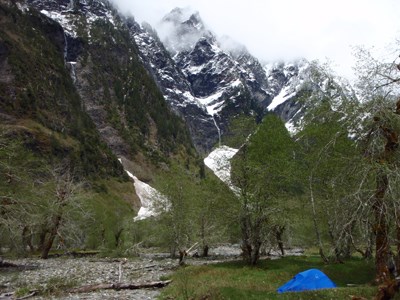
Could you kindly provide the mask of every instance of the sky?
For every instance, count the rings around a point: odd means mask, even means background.
[[[322,62],[330,61],[332,67],[337,74],[348,78],[353,76],[353,69],[355,62],[354,55],[355,47],[361,46],[372,49],[377,55],[394,60],[400,53],[396,52],[396,41],[400,41],[400,0],[339,0],[333,1],[319,0],[192,0],[113,0],[123,12],[132,14],[138,22],[146,21],[156,28],[161,18],[175,7],[189,8],[199,12],[205,24],[218,36],[227,35],[246,46],[249,51],[261,61],[291,60],[303,57],[310,60],[318,59]],[[397,42],[397,49],[400,49],[400,42]]]

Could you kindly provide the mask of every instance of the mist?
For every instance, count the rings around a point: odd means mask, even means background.
[[[347,77],[352,77],[354,64],[353,50],[355,46],[373,47],[378,55],[393,55],[387,52],[386,46],[395,43],[400,34],[400,23],[398,23],[398,13],[400,9],[400,1],[394,0],[338,0],[334,2],[317,0],[289,0],[271,1],[249,0],[245,1],[229,0],[205,0],[201,1],[189,0],[148,0],[144,1],[112,0],[123,12],[133,15],[138,22],[146,21],[156,28],[162,17],[176,7],[187,8],[198,11],[207,27],[220,36],[226,35],[238,42],[245,45],[250,52],[260,60],[266,62],[281,60],[292,60],[302,57],[312,60],[317,59],[322,61],[329,60],[338,74]]]

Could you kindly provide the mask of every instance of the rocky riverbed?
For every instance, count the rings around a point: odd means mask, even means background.
[[[155,299],[160,293],[160,289],[114,290],[103,290],[87,293],[69,293],[64,291],[77,287],[106,283],[145,283],[164,280],[178,268],[178,260],[169,258],[167,254],[157,253],[159,254],[144,254],[137,258],[119,259],[93,257],[73,258],[68,256],[44,260],[36,258],[31,258],[6,261],[19,267],[0,268],[0,300],[11,299],[16,299],[16,294],[7,296],[8,293],[17,292],[22,295],[34,290],[41,291],[40,296],[35,296],[29,299],[87,299],[91,300],[98,299]],[[210,251],[211,257],[206,259],[198,258],[187,258],[186,263],[190,265],[195,265],[215,263],[226,260],[240,259],[240,250],[239,245],[223,245]],[[294,250],[287,254],[294,255],[301,252]]]
[[[121,291],[109,290],[101,290],[96,292],[75,294],[69,293],[61,293],[62,290],[67,290],[73,287],[77,287],[105,283],[134,283],[138,282],[143,283],[157,281],[172,273],[178,265],[177,260],[167,258],[161,259],[135,258],[124,260],[120,259],[94,258],[65,258],[64,257],[44,260],[38,259],[29,259],[7,260],[9,262],[18,265],[18,268],[6,268],[0,271],[0,294],[4,294],[2,299],[15,299],[4,295],[9,292],[22,291],[23,289],[30,290],[38,290],[47,295],[34,297],[30,299],[148,299],[153,299],[160,293],[159,289],[120,290]]]

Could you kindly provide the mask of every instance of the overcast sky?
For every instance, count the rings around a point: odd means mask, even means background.
[[[311,60],[318,59],[323,62],[328,58],[339,75],[349,77],[354,63],[352,47],[357,46],[376,47],[379,51],[400,38],[400,0],[338,0],[334,1],[320,0],[172,0],[113,0],[124,12],[130,12],[138,22],[145,21],[156,27],[158,21],[167,13],[176,7],[188,8],[199,11],[202,18],[208,27],[218,35],[228,35],[239,42],[245,44],[249,51],[261,60],[268,61],[283,59],[288,60],[303,57]],[[390,53],[395,57],[399,54]]]

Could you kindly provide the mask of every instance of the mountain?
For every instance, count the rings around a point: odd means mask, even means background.
[[[172,156],[184,153],[183,157],[196,157],[192,142],[199,153],[207,154],[227,136],[232,135],[234,120],[243,116],[260,121],[268,111],[276,112],[286,123],[290,130],[301,117],[301,110],[308,105],[304,102],[305,96],[324,94],[327,86],[335,86],[337,94],[351,92],[335,79],[322,76],[318,64],[301,61],[263,64],[248,52],[244,46],[226,37],[219,37],[210,30],[202,20],[199,13],[176,8],[164,17],[157,28],[161,35],[147,24],[139,25],[133,18],[121,15],[107,0],[75,1],[28,0],[18,4],[21,12],[28,16],[35,14],[40,19],[52,25],[47,25],[45,35],[52,42],[69,73],[70,87],[79,99],[83,115],[89,116],[101,138],[134,174],[148,181],[152,178],[153,167],[161,166]],[[33,85],[25,82],[26,86]]]
[[[132,209],[139,209],[141,204],[124,170],[128,170],[143,182],[154,184],[156,173],[167,171],[172,160],[176,164],[197,164],[198,158],[184,121],[174,113],[165,101],[157,85],[141,62],[135,41],[130,34],[130,26],[135,23],[133,19],[121,16],[108,1],[97,0],[85,1],[49,1],[28,0],[24,1],[0,1],[0,14],[2,24],[0,31],[0,146],[4,144],[11,146],[0,150],[0,160],[12,153],[25,157],[27,167],[16,166],[24,161],[7,159],[12,165],[6,167],[14,169],[22,179],[21,170],[37,164],[49,168],[66,159],[82,181],[89,181],[95,192],[108,193],[115,190],[115,195],[109,195],[100,200],[106,206],[111,199],[115,199],[115,214],[119,204],[131,206],[125,213],[133,214]],[[28,180],[43,180],[43,172]],[[121,182],[128,184],[119,190]]]
[[[21,143],[37,154],[44,156],[50,160],[67,158],[75,164],[85,176],[123,176],[123,171],[115,156],[101,139],[96,128],[84,109],[84,105],[74,85],[70,72],[66,66],[64,50],[66,46],[65,34],[60,24],[35,11],[20,10],[13,5],[7,6],[2,4],[1,10],[2,24],[0,35],[0,124],[8,136],[22,139]]]
[[[193,153],[190,138],[184,123],[167,105],[157,86],[143,66],[140,60],[135,42],[130,33],[130,28],[136,24],[132,18],[123,17],[107,0],[74,1],[26,0],[26,4],[29,8],[33,8],[61,25],[64,38],[60,38],[60,46],[63,50],[65,62],[68,68],[76,90],[82,100],[85,111],[94,123],[101,137],[107,144],[115,155],[131,162],[131,171],[137,175],[142,169],[152,165],[156,166],[167,161],[172,155],[183,152]]]
[[[147,24],[132,26],[131,31],[137,44],[141,59],[159,86],[165,98],[174,111],[185,119],[197,150],[202,153],[209,153],[216,145],[220,144],[223,137],[232,134],[231,125],[235,118],[246,116],[260,121],[267,112],[272,111],[279,115],[291,131],[295,120],[301,119],[301,109],[304,105],[303,96],[310,93],[315,95],[324,93],[323,78],[318,84],[313,77],[321,67],[316,63],[311,63],[303,59],[291,62],[280,62],[262,63],[248,52],[246,47],[225,36],[220,37],[213,33],[203,22],[198,12],[193,13],[186,9],[175,8],[160,21],[156,31]],[[351,93],[351,88],[339,88],[343,90],[347,89]],[[337,83],[338,89],[343,83]]]
[[[128,23],[131,36],[135,39],[141,60],[155,80],[172,110],[178,115],[185,120],[190,131],[193,142],[198,150],[205,149],[209,149],[215,142],[215,137],[219,135],[213,119],[207,112],[204,107],[193,95],[192,87],[181,70],[174,61],[154,30],[148,25],[141,26],[137,23],[132,21]]]
[[[226,50],[222,44],[212,32],[206,28],[198,13],[191,14],[186,18],[184,11],[177,8],[163,18],[160,27],[162,31],[167,27],[168,34],[162,38],[162,42],[148,26],[141,27],[135,35],[139,50],[144,62],[155,76],[167,100],[180,114],[184,116],[190,128],[195,145],[199,151],[208,153],[228,129],[229,120],[239,114],[257,115],[264,105],[270,101],[269,95],[263,90],[267,81],[261,64],[247,52],[246,48]],[[165,57],[169,64],[160,64],[157,58]],[[148,56],[149,48],[157,54],[153,57]],[[171,66],[175,69],[171,73]],[[173,84],[177,80],[180,84]],[[224,40],[225,45],[230,44]]]

